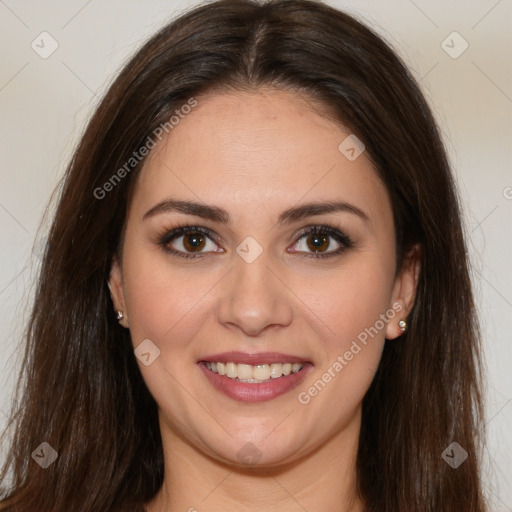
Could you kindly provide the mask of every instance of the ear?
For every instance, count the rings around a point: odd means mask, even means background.
[[[399,327],[399,321],[406,319],[413,307],[416,295],[416,291],[420,272],[420,246],[417,244],[405,255],[401,271],[396,277],[392,293],[392,300],[391,305],[392,309],[396,314],[388,323],[386,329],[386,339],[394,339],[403,334],[404,331]]]
[[[111,298],[113,303],[115,312],[120,311],[124,316],[118,321],[122,326],[127,328],[129,327],[127,311],[124,296],[122,273],[121,267],[116,256],[114,256],[112,262],[108,284],[110,291]]]

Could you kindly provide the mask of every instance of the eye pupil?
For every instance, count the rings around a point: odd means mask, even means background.
[[[200,249],[203,247],[204,243],[204,236],[200,234],[189,234],[184,237],[183,244],[187,251],[188,250]]]
[[[327,237],[323,235],[316,234],[314,234],[310,236],[310,240],[312,240],[312,244],[308,244],[310,249],[315,251],[318,252],[323,252],[317,250],[323,246],[321,245],[327,243],[326,247],[323,249],[327,249],[329,245],[328,237]]]

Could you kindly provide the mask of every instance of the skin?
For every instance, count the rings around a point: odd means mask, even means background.
[[[418,273],[418,259],[410,257],[400,272],[396,272],[394,224],[389,196],[364,152],[351,162],[337,148],[351,132],[328,118],[314,102],[294,92],[262,89],[250,92],[217,93],[198,98],[198,104],[153,151],[140,174],[126,220],[122,261],[113,260],[110,282],[114,307],[125,314],[120,323],[130,330],[134,347],[149,338],[161,353],[148,367],[138,361],[146,383],[158,405],[165,459],[164,486],[147,507],[148,512],[179,511],[362,511],[362,504],[355,492],[355,464],[361,421],[361,402],[374,376],[385,343],[398,343],[401,332],[398,323],[412,308]],[[299,387],[270,401],[248,404],[233,400],[214,389],[196,364],[203,355],[234,350],[248,353],[274,351],[300,356],[314,363],[313,370]],[[219,236],[218,240],[203,239],[202,257],[188,260],[165,252],[158,243],[159,236],[179,224],[207,227]],[[298,395],[312,386],[351,346],[361,332],[370,327],[392,306],[401,310],[345,365],[307,404],[299,403]],[[231,219],[228,225],[177,212],[165,212],[143,220],[144,213],[168,197],[219,206],[227,210]],[[331,258],[314,258],[310,234],[300,238],[302,228],[325,224],[342,231],[352,239],[354,246]],[[349,211],[317,215],[280,226],[275,221],[283,210],[307,202],[323,202],[327,200],[344,201],[364,211],[367,221]],[[235,250],[248,235],[256,239],[264,252],[250,265]],[[236,455],[249,442],[260,452],[261,458],[254,465],[243,464]],[[341,245],[328,235],[321,249],[331,253]],[[185,251],[183,234],[169,244],[177,250]]]

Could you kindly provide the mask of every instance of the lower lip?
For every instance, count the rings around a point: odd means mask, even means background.
[[[271,400],[290,391],[301,383],[304,379],[306,375],[313,367],[310,363],[305,363],[303,368],[299,372],[260,383],[244,383],[215,373],[207,368],[203,362],[199,362],[198,365],[204,373],[207,378],[215,388],[234,400],[251,403],[260,402]]]

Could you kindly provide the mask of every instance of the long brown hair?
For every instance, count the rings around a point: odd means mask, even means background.
[[[263,85],[301,91],[320,101],[362,141],[392,200],[397,238],[398,269],[408,248],[417,243],[421,248],[421,268],[416,300],[408,320],[409,329],[399,342],[387,343],[375,378],[363,402],[363,414],[357,465],[358,486],[367,512],[484,512],[478,461],[481,444],[480,344],[457,194],[436,123],[420,89],[394,51],[371,30],[347,14],[316,1],[282,0],[259,3],[253,0],[220,0],[191,9],[155,34],[124,67],[93,114],[66,172],[45,252],[26,338],[26,352],[11,421],[12,441],[1,476],[12,480],[0,492],[2,511],[85,512],[136,509],[155,495],[163,481],[163,456],[156,407],[136,363],[128,331],[117,325],[107,284],[112,259],[119,247],[131,189],[145,158],[128,170],[125,164],[182,105],[213,89],[251,90]],[[43,470],[30,456],[43,441],[59,452],[56,462]],[[454,441],[470,456],[455,470],[441,454]],[[125,166],[122,179],[112,182],[112,176]]]

